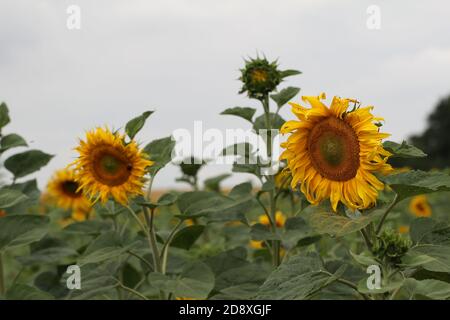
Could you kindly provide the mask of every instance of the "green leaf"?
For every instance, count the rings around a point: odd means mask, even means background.
[[[18,283],[14,285],[7,291],[6,295],[6,299],[11,300],[54,300],[53,296],[32,286],[27,285]]]
[[[359,264],[363,266],[376,265],[380,264],[371,256],[366,254],[356,254],[351,251],[349,251],[354,260]]]
[[[16,205],[28,199],[28,197],[20,191],[18,190],[6,188],[2,188],[1,190],[0,188],[0,209],[3,209],[11,207]]]
[[[212,191],[216,191],[216,192],[220,191],[220,183],[224,180],[231,176],[230,174],[223,174],[210,178],[206,179],[204,182],[205,188],[210,190]]]
[[[48,232],[48,227],[49,221],[48,217],[35,215],[13,215],[11,216],[7,216],[0,219],[0,251],[11,248],[29,244],[33,242],[38,241]]]
[[[316,233],[302,217],[291,217],[286,220],[284,228],[284,233],[282,234],[282,238],[283,242],[288,244],[291,246],[303,246],[311,244],[319,240],[320,236]]]
[[[16,134],[10,134],[3,136],[1,139],[0,148],[0,152],[4,152],[7,150],[17,147],[27,146],[27,144],[25,140],[20,136]]]
[[[289,69],[287,70],[281,71],[281,78],[283,78],[287,77],[301,74],[302,72],[297,70]]]
[[[154,287],[158,289],[173,293],[175,297],[198,299],[206,299],[214,286],[214,275],[209,267],[205,263],[199,262],[192,262],[185,266],[181,274],[174,279],[159,273],[151,273],[148,277],[149,283]]]
[[[222,291],[228,288],[232,291],[236,291],[236,286],[243,287],[241,286],[246,286],[246,293],[244,293],[248,299],[254,296],[255,288],[259,287],[264,282],[271,270],[270,266],[265,264],[251,263],[246,260],[247,250],[241,246],[236,248],[220,253],[205,260],[205,262],[212,270],[215,276],[215,282],[214,291]],[[254,288],[253,292],[248,297],[248,285]]]
[[[280,108],[284,105],[290,101],[300,92],[300,88],[294,87],[288,87],[284,89],[283,89],[278,93],[271,95],[272,100],[276,102],[278,107],[279,108]]]
[[[241,198],[250,196],[252,193],[253,187],[251,182],[245,182],[237,185],[232,188],[228,195],[230,198],[237,199],[241,199]]]
[[[399,288],[404,284],[404,280],[389,282],[391,283],[384,284],[382,283],[380,289],[369,289],[367,286],[367,278],[363,278],[358,282],[357,286],[357,290],[362,293],[367,294],[380,294],[390,292],[395,290]]]
[[[77,234],[82,235],[93,236],[97,236],[102,233],[112,230],[112,224],[103,221],[95,220],[85,220],[87,221],[77,222],[70,224],[64,228],[65,232]]]
[[[272,125],[271,129],[279,130],[281,127],[285,122],[285,121],[280,115],[272,113],[271,112],[269,117]],[[266,118],[264,114],[255,119],[254,123],[253,128],[258,134],[260,130],[268,130],[268,128],[266,124]]]
[[[399,201],[412,196],[442,191],[450,191],[450,177],[448,174],[441,172],[426,172],[418,170],[414,170],[384,177],[383,179],[398,195],[398,201]]]
[[[250,122],[252,122],[252,119],[256,111],[256,109],[247,107],[235,107],[233,108],[229,108],[225,110],[220,114],[223,115],[234,115],[242,118]]]
[[[273,271],[257,293],[256,299],[271,300],[281,300],[306,299],[310,298],[315,294],[335,281],[341,276],[344,270],[340,268],[335,275],[330,276],[325,270],[320,258],[317,254],[311,254],[309,255],[298,255],[289,257],[289,259],[284,261],[278,268]]]
[[[37,251],[27,256],[21,256],[16,259],[22,264],[26,266],[37,265],[43,265],[47,264],[48,265],[55,264],[67,258],[74,258],[78,255],[77,251],[72,248],[65,246],[54,246],[56,247],[45,248]]]
[[[3,101],[0,105],[0,130],[10,122],[9,111],[7,106]]]
[[[417,218],[411,223],[410,232],[410,236],[412,241],[417,244],[429,244],[446,245],[450,245],[450,225],[444,222],[438,221],[428,218]]]
[[[259,223],[257,223],[251,226],[250,234],[252,239],[253,240],[261,241],[272,240],[279,240],[281,239],[280,235],[276,234],[275,234],[270,230],[268,226],[263,225]]]
[[[121,236],[114,231],[110,231],[102,234],[93,241],[86,249],[82,256],[77,261],[80,266],[87,264],[94,263],[98,263],[106,260],[113,259],[117,259],[118,257],[134,247],[135,247],[136,243],[125,243]]]
[[[177,203],[181,213],[182,213],[181,218],[188,218],[204,216],[208,219],[209,222],[220,222],[240,220],[244,217],[244,215],[253,205],[254,198],[250,196],[237,199],[233,199],[214,192],[195,191],[185,193],[179,196]]]
[[[192,246],[202,234],[205,228],[204,226],[200,225],[193,225],[184,228],[177,232],[173,239],[171,243],[171,246],[187,250],[189,250]]]
[[[450,284],[446,282],[432,279],[428,279],[419,281],[411,278],[406,279],[402,289],[408,292],[408,299],[416,299],[421,300],[425,297],[429,299],[444,300],[450,298]]]
[[[400,144],[390,141],[385,141],[383,144],[384,149],[385,149],[393,154],[391,157],[394,158],[420,158],[428,156],[423,151],[416,147],[412,145],[407,144],[405,140]]]
[[[6,169],[7,169],[13,174],[15,178],[20,178],[37,171],[47,164],[51,160],[53,156],[45,153],[39,150],[30,150],[25,152],[13,155],[7,159],[4,164]]]
[[[165,138],[158,139],[149,143],[144,149],[145,153],[149,155],[151,160],[155,162],[152,166],[148,168],[149,173],[153,176],[161,169],[172,160],[172,152],[175,146],[175,141],[170,137]]]
[[[129,138],[132,140],[136,135],[143,127],[145,125],[146,119],[155,111],[146,111],[139,116],[134,118],[127,123],[125,129],[125,130]]]
[[[445,272],[450,273],[450,246],[445,246],[429,244],[422,244],[424,245],[419,245],[412,248],[408,251],[407,255],[410,259],[414,258],[418,260],[417,256],[421,256],[423,262],[427,257],[431,258],[429,262],[421,264],[424,269],[435,272]],[[407,260],[402,263],[408,262]]]
[[[330,211],[326,211],[320,208],[308,207],[304,212],[304,217],[312,228],[319,234],[327,234],[339,237],[358,231],[365,227],[371,222],[381,217],[385,210],[381,208],[369,211],[363,215],[356,216],[351,218],[349,217],[339,215]]]
[[[116,275],[119,269],[123,264],[119,261],[113,261],[106,263],[81,265],[81,290],[70,290],[67,299],[86,300],[96,298],[100,298],[104,299],[103,295],[112,291],[117,285]],[[65,272],[61,281],[61,286],[66,286],[67,277],[71,276]]]

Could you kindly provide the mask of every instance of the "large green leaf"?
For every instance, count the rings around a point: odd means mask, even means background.
[[[385,209],[377,209],[369,211],[366,213],[350,217],[339,215],[330,211],[323,210],[319,207],[310,207],[304,211],[303,215],[313,230],[319,234],[327,234],[338,237],[358,231],[367,226],[371,222],[379,218],[384,213]]]
[[[281,127],[285,122],[285,121],[280,115],[272,113],[270,113],[269,118],[271,122],[271,129],[275,129],[279,130]],[[260,130],[268,130],[268,128],[266,122],[266,118],[264,114],[255,119],[253,128],[258,134]]]
[[[278,108],[280,108],[284,105],[290,101],[300,92],[300,88],[294,87],[288,87],[283,89],[278,93],[274,94],[270,96],[277,104]]]
[[[311,254],[309,255],[298,255],[289,257],[289,259],[284,261],[278,268],[273,271],[257,293],[256,298],[259,299],[283,300],[288,299],[306,299],[310,298],[315,294],[335,281],[342,275],[345,269],[341,268],[332,276],[325,270],[320,258],[317,254]]]
[[[223,174],[210,178],[206,179],[204,182],[205,188],[212,191],[216,191],[216,192],[220,191],[220,183],[232,175],[229,174]]]
[[[25,152],[13,155],[7,159],[4,164],[6,169],[7,169],[13,174],[15,178],[20,178],[37,171],[47,164],[52,159],[53,155],[50,155],[39,150],[30,150]]]
[[[3,209],[11,207],[16,205],[28,199],[28,197],[18,190],[6,188],[2,188],[1,190],[0,188],[0,209]]]
[[[3,101],[0,105],[0,130],[10,122],[9,111],[7,106]]]
[[[421,265],[425,269],[434,272],[445,272],[450,273],[450,247],[448,246],[437,245],[429,244],[424,244],[422,245],[418,245],[410,249],[405,257],[402,261],[403,263],[407,263],[414,259],[415,259],[416,265]],[[416,262],[419,261],[420,256],[420,263]],[[405,258],[410,260],[405,260]]]
[[[408,277],[405,281],[402,287],[402,292],[405,292],[407,296],[405,297],[400,297],[403,299],[416,299],[423,300],[424,298],[429,299],[433,299],[442,300],[450,298],[450,284],[446,282],[432,279],[428,279],[419,281]]]
[[[58,238],[46,236],[41,240],[30,245],[30,255],[25,255],[17,257],[18,261],[25,266],[39,265],[52,264],[58,264],[69,263],[73,262],[78,255],[78,252],[74,249],[70,247],[62,240]]]
[[[7,216],[0,219],[0,251],[19,246],[26,245],[39,240],[48,232],[48,227],[49,221],[48,217],[35,215],[10,215],[12,216]]]
[[[194,262],[186,265],[182,272],[174,278],[158,273],[151,273],[148,277],[149,283],[156,288],[164,291],[173,293],[177,297],[182,298],[205,299],[214,287],[214,275],[209,267],[205,263],[199,262]]]
[[[128,241],[123,239],[123,237],[114,231],[109,231],[111,232],[104,233],[97,237],[86,249],[82,256],[78,260],[78,265],[82,266],[86,264],[97,263],[107,260],[112,259],[117,259],[121,255],[128,251],[137,245],[137,243]]]
[[[0,152],[4,152],[7,150],[18,147],[22,147],[27,146],[26,142],[20,135],[16,134],[9,134],[7,135],[6,135],[1,138],[0,147]]]
[[[225,110],[220,114],[223,115],[234,115],[242,118],[250,122],[252,122],[252,119],[256,111],[256,109],[247,107],[235,107],[233,108],[229,108]]]
[[[446,245],[450,245],[450,226],[446,223],[428,218],[417,218],[411,223],[410,232],[410,236],[412,241],[417,244],[427,244]]]
[[[241,220],[246,212],[253,206],[254,200],[252,196],[245,197],[238,199],[232,199],[234,198],[224,196],[214,192],[195,191],[184,193],[178,197],[177,204],[182,214],[181,217],[186,218],[205,216],[210,221],[228,221]]]
[[[184,228],[177,232],[173,239],[171,243],[171,246],[184,249],[189,250],[192,246],[202,234],[205,228],[204,226],[200,225],[193,225]]]
[[[450,175],[442,172],[426,172],[418,170],[412,170],[414,171],[405,172],[384,177],[383,179],[398,195],[398,199],[399,201],[412,196],[441,191],[450,191]]]
[[[32,286],[24,284],[18,284],[13,285],[7,292],[5,297],[9,300],[54,300],[53,296]]]
[[[112,230],[112,224],[104,221],[94,220],[85,220],[87,221],[77,222],[73,223],[64,228],[65,232],[73,233],[81,235],[95,236],[108,231]]]
[[[126,125],[125,130],[130,139],[134,139],[134,138],[138,132],[142,129],[145,124],[146,119],[155,111],[145,111],[145,112],[140,115],[140,116],[136,117],[129,121]]]
[[[111,262],[96,264],[88,264],[81,267],[81,290],[70,290],[67,298],[69,299],[84,300],[96,298],[105,298],[105,294],[111,293],[113,289],[117,287],[118,284],[116,276],[121,265],[120,261],[111,261]],[[66,286],[67,278],[71,275],[65,273],[61,281],[61,286]]]
[[[420,158],[428,156],[421,150],[414,146],[408,144],[404,141],[400,144],[390,141],[385,141],[383,144],[384,149],[385,149],[393,154],[391,157],[396,158]]]
[[[152,176],[154,175],[167,164],[171,161],[172,157],[172,152],[175,146],[175,142],[172,137],[167,137],[158,139],[151,142],[143,149],[150,157],[150,158],[154,163],[148,170]]]

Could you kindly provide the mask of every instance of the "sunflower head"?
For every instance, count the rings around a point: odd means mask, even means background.
[[[80,185],[76,179],[76,175],[75,171],[68,169],[63,169],[55,172],[47,186],[47,190],[45,198],[50,198],[55,202],[57,206],[67,210],[89,210],[90,206],[89,200],[85,197],[83,193],[80,189]]]
[[[390,135],[379,131],[379,123],[382,119],[371,115],[372,107],[360,108],[357,100],[334,97],[329,108],[321,101],[326,98],[324,93],[316,97],[308,96],[302,97],[303,101],[309,104],[310,108],[291,102],[292,111],[299,119],[286,122],[281,129],[282,134],[291,133],[286,142],[281,145],[285,149],[281,156],[281,160],[286,160],[292,176],[291,187],[295,189],[298,185],[309,202],[316,205],[323,200],[329,198],[335,212],[339,201],[351,209],[365,209],[375,205],[379,190],[384,189],[384,184],[377,179],[375,172],[387,173],[393,170],[387,162],[390,153],[382,148],[382,140]]]
[[[286,217],[281,211],[277,211],[275,215],[275,223],[278,228],[280,228],[284,227],[286,221]],[[270,224],[269,218],[264,214],[265,215],[260,215],[258,219],[260,223],[266,226],[269,226]]]
[[[141,151],[135,141],[125,143],[124,136],[116,132],[112,132],[106,128],[98,128],[86,133],[86,140],[80,140],[80,144],[76,149],[80,155],[74,163],[74,165],[78,173],[78,181],[84,192],[88,195],[90,199],[101,200],[104,204],[111,197],[121,204],[127,204],[129,197],[135,196],[143,193],[142,189],[145,181],[146,168],[154,163],[148,159],[146,154]]]
[[[263,241],[250,240],[249,244],[250,248],[255,249],[261,249],[265,247],[265,245]]]
[[[240,80],[243,82],[243,86],[239,93],[247,92],[249,97],[261,100],[269,93],[275,90],[282,80],[282,74],[280,70],[278,70],[278,66],[276,61],[270,62],[265,58],[261,58],[257,57],[258,58],[247,61],[244,68],[240,70],[241,74]]]
[[[430,217],[432,214],[432,210],[430,204],[429,204],[426,196],[424,195],[419,195],[412,198],[409,205],[410,212],[417,217]]]

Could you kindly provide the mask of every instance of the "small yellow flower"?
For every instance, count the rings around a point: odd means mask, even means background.
[[[252,249],[261,249],[265,246],[264,245],[263,241],[260,241],[250,240],[249,245]]]
[[[431,207],[428,202],[427,197],[424,195],[419,195],[414,197],[413,197],[409,205],[409,209],[414,216],[419,217],[429,217],[432,215],[432,211]]]
[[[410,227],[405,225],[401,225],[403,226],[399,226],[398,231],[400,234],[404,234],[409,233]]]
[[[285,149],[281,155],[280,160],[286,160],[292,176],[291,186],[294,190],[298,185],[310,203],[317,204],[325,199],[329,199],[335,212],[339,201],[351,209],[365,209],[375,205],[379,191],[384,189],[384,185],[375,175],[376,171],[385,174],[391,172],[393,168],[386,162],[391,154],[383,148],[382,140],[390,135],[380,132],[378,124],[382,119],[371,114],[372,106],[359,108],[357,100],[334,97],[329,108],[321,101],[326,98],[324,93],[318,96],[305,96],[301,98],[311,106],[311,109],[295,103],[291,103],[293,113],[297,116],[298,120],[287,121],[281,128],[281,133],[285,134],[290,133],[289,139],[281,145]]]
[[[44,203],[51,201],[55,202],[57,206],[67,210],[84,210],[86,211],[90,209],[90,202],[81,192],[79,183],[76,181],[75,172],[69,169],[63,169],[55,172],[47,186],[47,192],[43,194],[41,201]]]
[[[194,225],[194,220],[192,219],[187,219],[184,221],[187,226],[191,226]]]
[[[132,141],[125,143],[125,137],[117,132],[112,132],[108,129],[98,128],[86,133],[86,141],[80,140],[80,144],[75,150],[79,152],[79,157],[73,164],[77,172],[78,181],[84,193],[91,199],[100,200],[104,203],[112,196],[119,203],[126,205],[130,197],[143,194],[144,177],[146,173],[146,168],[154,163],[147,159],[147,155],[140,150],[136,142]]]
[[[284,226],[286,220],[286,216],[280,211],[277,211],[275,215],[275,220],[276,226],[280,228]],[[259,223],[264,224],[262,225],[270,226],[270,222],[268,217],[264,214],[259,216]]]

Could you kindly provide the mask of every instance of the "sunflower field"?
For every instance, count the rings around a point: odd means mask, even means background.
[[[153,111],[142,111],[116,131],[107,126],[79,129],[78,145],[66,147],[73,150],[74,161],[54,173],[40,191],[36,181],[28,177],[48,164],[53,156],[43,151],[29,149],[27,141],[18,134],[7,131],[10,119],[8,106],[3,102],[0,107],[0,153],[2,165],[0,196],[0,298],[8,300],[266,300],[321,299],[376,300],[450,299],[450,222],[449,215],[450,175],[447,169],[417,170],[393,164],[401,160],[426,159],[427,154],[411,144],[391,141],[382,126],[387,119],[380,118],[375,108],[354,98],[328,97],[322,92],[300,97],[300,88],[283,86],[283,79],[302,74],[295,69],[280,70],[279,64],[257,56],[247,60],[240,71],[241,93],[261,104],[261,108],[235,107],[222,111],[223,117],[235,116],[244,129],[252,128],[265,142],[264,158],[248,142],[227,146],[222,153],[234,158],[233,170],[200,182],[197,173],[210,162],[190,156],[179,165],[180,177],[177,181],[189,187],[161,191],[152,187],[162,170],[172,162],[176,143],[171,136],[153,139],[138,135],[146,123],[151,123]],[[225,187],[225,178],[246,173],[254,177],[251,181]],[[288,106],[292,109],[291,118],[283,120],[278,111]],[[279,131],[283,143],[275,143]]]

